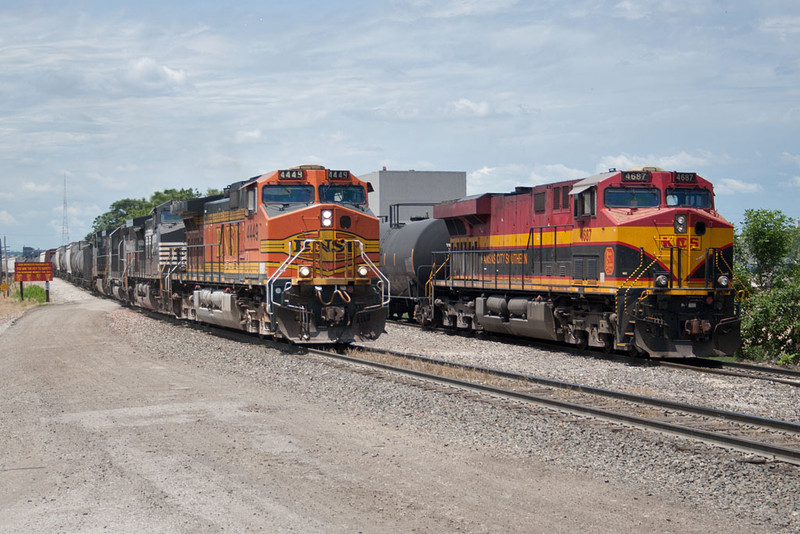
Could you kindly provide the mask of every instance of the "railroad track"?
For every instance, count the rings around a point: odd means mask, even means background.
[[[800,465],[800,424],[784,421],[587,386],[544,378],[448,362],[400,352],[359,347],[359,351],[340,352],[316,349],[306,349],[309,354],[316,354],[378,369],[524,403],[548,407],[559,411],[591,417],[698,440],[761,457],[765,461],[770,459]],[[470,378],[460,378],[464,374]]]
[[[557,350],[567,353],[607,360],[618,361],[634,365],[668,367],[688,370],[710,374],[746,378],[784,384],[795,387],[800,387],[800,370],[784,368],[778,368],[739,362],[725,362],[711,359],[693,358],[682,361],[653,359],[648,359],[615,353],[609,353],[588,349],[580,349],[573,346],[537,339],[525,340],[496,334],[492,334],[489,338],[501,342],[521,346],[529,346],[533,345],[544,348]],[[419,324],[406,321],[391,321],[395,324],[415,328],[422,328]],[[454,334],[461,334],[457,331],[442,331]]]
[[[800,388],[800,371],[786,368],[778,368],[738,362],[721,362],[714,360],[704,360],[698,359],[685,362],[663,361],[656,363],[662,366],[686,369],[714,374],[747,378],[784,384]]]
[[[216,335],[244,343],[266,345],[287,353],[316,355],[472,391],[527,404],[542,406],[559,411],[689,438],[758,456],[764,461],[775,460],[800,466],[800,424],[796,423],[654,398],[527,375],[438,360],[417,355],[356,345],[345,351],[341,349],[330,350],[292,345],[264,339],[239,331],[173,319],[175,323],[194,329],[212,332]],[[458,378],[464,374],[470,378]]]

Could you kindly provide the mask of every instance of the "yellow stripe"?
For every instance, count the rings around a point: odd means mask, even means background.
[[[207,214],[204,217],[204,224],[213,224],[243,220],[245,216],[245,211],[243,208],[231,211],[226,210],[221,212]]]

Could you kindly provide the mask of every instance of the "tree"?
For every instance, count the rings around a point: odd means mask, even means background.
[[[770,285],[776,269],[784,264],[789,257],[796,238],[797,231],[791,219],[778,210],[754,209],[746,209],[745,214],[745,221],[741,236],[741,241],[744,257],[752,263],[756,283],[761,286]]]
[[[735,251],[741,259],[737,261],[737,279],[746,280],[745,285],[736,289],[745,289],[752,296],[744,303],[742,315],[742,335],[744,342],[740,352],[744,357],[757,360],[768,360],[783,363],[797,363],[800,359],[800,275],[800,267],[797,262],[797,247],[800,240],[800,233],[789,218],[779,211],[747,209],[745,213],[745,222],[741,235],[736,237]],[[752,266],[752,279],[750,269],[744,267]]]
[[[190,188],[186,188],[184,189],[167,189],[153,193],[150,198],[150,204],[155,207],[170,200],[181,200],[199,197],[199,192]]]
[[[745,357],[759,361],[775,361],[782,364],[800,363],[800,283],[795,279],[786,277],[782,283],[768,290],[759,291],[754,294],[742,317],[742,337],[744,341],[741,351]]]
[[[115,201],[110,206],[108,211],[95,218],[92,229],[85,239],[89,241],[95,232],[105,229],[115,228],[125,223],[126,220],[147,215],[157,206],[171,200],[179,200],[199,197],[199,192],[190,188],[184,189],[166,189],[162,191],[157,191],[152,194],[149,200],[143,199],[132,199],[128,198]]]

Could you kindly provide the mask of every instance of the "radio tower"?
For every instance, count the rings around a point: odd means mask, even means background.
[[[68,219],[67,202],[67,190],[66,173],[64,173],[64,184],[63,207],[62,236],[62,245],[66,245],[69,241]]]

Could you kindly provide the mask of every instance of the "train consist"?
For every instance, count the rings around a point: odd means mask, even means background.
[[[626,171],[613,170],[586,178],[517,189],[512,193],[479,195],[436,205],[434,219],[382,227],[381,242],[382,267],[392,285],[391,315],[408,314],[422,324],[559,341],[574,345],[662,357],[702,357],[733,354],[741,343],[739,309],[731,282],[733,261],[733,226],[715,211],[712,184],[695,173],[665,171],[654,166]]]
[[[316,166],[302,166],[269,173],[230,185],[223,195],[167,202],[155,208],[150,215],[130,220],[120,227],[98,232],[90,243],[84,241],[60,247],[51,254],[57,275],[129,304],[187,319],[223,326],[303,344],[320,343],[342,343],[377,338],[384,330],[389,300],[390,284],[379,268],[379,222],[368,207],[367,196],[370,186],[345,170],[331,170]]]

